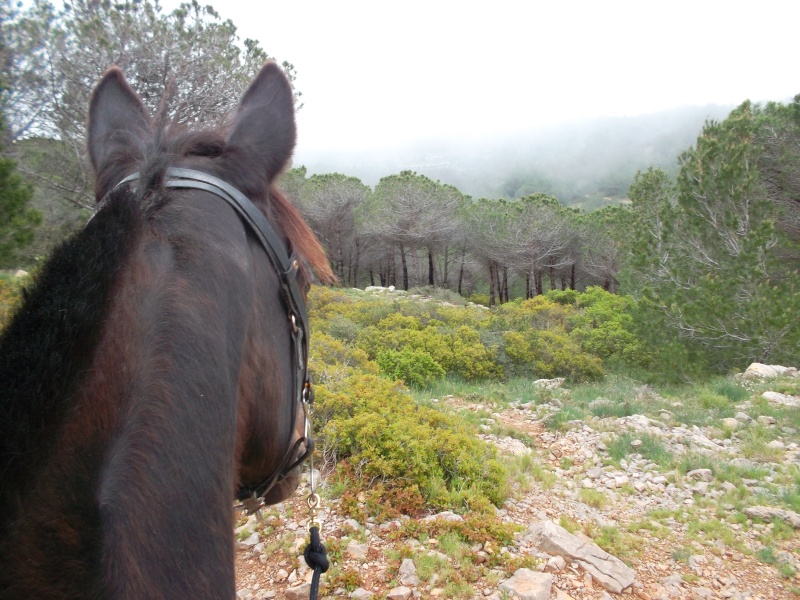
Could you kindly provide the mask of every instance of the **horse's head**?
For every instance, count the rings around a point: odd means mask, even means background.
[[[129,183],[161,242],[167,238],[175,265],[162,268],[181,271],[180,260],[188,260],[192,271],[178,274],[204,293],[202,297],[182,297],[186,310],[205,314],[211,336],[219,336],[225,364],[204,364],[202,355],[196,362],[201,368],[222,370],[220,376],[235,378],[235,445],[233,463],[238,471],[233,483],[241,498],[243,491],[264,494],[268,504],[283,500],[295,490],[299,479],[297,460],[308,447],[302,441],[306,421],[300,396],[304,388],[308,338],[305,298],[312,270],[325,282],[334,279],[321,246],[298,212],[274,187],[275,178],[288,166],[295,142],[294,98],[290,83],[276,63],[267,63],[246,90],[227,131],[189,131],[155,127],[142,103],[116,67],[107,72],[92,95],[88,133],[89,155],[96,174],[95,196],[101,201],[134,172],[139,174]]]

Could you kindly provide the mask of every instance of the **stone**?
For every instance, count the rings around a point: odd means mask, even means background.
[[[541,573],[525,568],[519,568],[511,578],[501,583],[499,587],[500,591],[505,592],[520,600],[549,600],[551,589],[553,582],[553,575],[546,573]]]
[[[352,558],[361,560],[366,559],[368,550],[368,544],[364,543],[364,544],[359,543],[358,541],[353,539],[348,544],[346,548],[346,553]]]
[[[620,593],[625,589],[632,585],[635,579],[635,573],[620,560],[604,551],[591,541],[584,540],[570,533],[562,527],[550,521],[544,521],[530,525],[524,537],[524,541],[553,556],[561,556],[567,560],[576,562],[594,578],[604,589],[616,593]]]
[[[762,394],[762,398],[772,403],[790,407],[800,407],[800,397],[788,395],[771,391],[767,391]]]
[[[549,558],[544,568],[544,572],[557,573],[562,571],[566,566],[566,561],[563,557],[559,556],[555,556]]]
[[[458,522],[463,521],[463,517],[451,511],[443,511],[443,512],[428,516],[423,519],[424,522],[429,522],[438,519],[442,519],[446,521],[454,522]]]
[[[260,541],[260,537],[258,532],[252,532],[248,537],[243,540],[239,542],[240,547],[244,547],[251,548],[257,545]]]
[[[703,468],[690,471],[686,473],[686,477],[693,480],[700,481],[709,482],[713,481],[713,474],[711,470],[712,469]]]
[[[349,597],[355,599],[365,600],[373,597],[373,593],[360,587],[351,592]],[[305,597],[308,598],[308,595]]]
[[[402,562],[399,571],[399,580],[402,585],[418,586],[420,581],[417,575],[417,570],[413,560],[409,558],[405,558]]]
[[[752,363],[745,371],[743,375],[744,379],[772,379],[778,377],[778,371],[772,366],[759,363]]]
[[[407,600],[411,597],[413,592],[410,588],[404,586],[400,586],[394,588],[388,592],[387,597],[386,595],[387,600]]]
[[[551,390],[559,388],[562,386],[565,380],[564,378],[555,378],[551,379],[539,379],[534,381],[533,384],[535,387],[542,388],[547,390]]]
[[[767,522],[771,521],[776,518],[781,520],[796,529],[800,529],[800,514],[787,510],[763,506],[746,507],[744,511],[749,518],[760,520]]]
[[[310,583],[305,583],[305,582],[295,587],[288,588],[284,593],[284,598],[287,600],[307,600],[310,595],[311,587]]]

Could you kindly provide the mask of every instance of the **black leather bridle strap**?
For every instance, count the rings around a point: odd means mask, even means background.
[[[265,216],[247,197],[234,187],[220,179],[200,171],[181,168],[167,168],[164,187],[179,188],[192,188],[204,190],[213,193],[231,205],[250,227],[260,240],[282,282],[286,302],[291,313],[302,321],[297,324],[304,333],[308,331],[307,315],[304,301],[297,284],[297,276],[299,269],[299,263],[295,257],[289,257],[282,242]]]

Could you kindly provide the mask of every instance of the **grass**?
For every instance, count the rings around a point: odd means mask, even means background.
[[[584,488],[580,490],[579,497],[581,501],[590,506],[598,509],[602,509],[606,507],[610,501],[607,495],[597,490]]]
[[[645,546],[645,541],[641,536],[633,534],[615,526],[601,527],[597,527],[590,523],[583,527],[584,533],[590,537],[598,546],[610,554],[618,558],[630,566],[631,560],[640,557]]]
[[[633,534],[640,534],[644,531],[648,532],[651,536],[661,540],[669,538],[671,534],[671,529],[651,519],[644,519],[631,523],[625,527],[627,531]]]
[[[644,433],[640,434],[633,434],[625,432],[614,437],[612,441],[607,444],[609,456],[618,465],[622,459],[627,459],[629,455],[638,454],[644,459],[652,462],[662,467],[668,466],[672,462],[673,457],[658,437],[653,435]]]
[[[793,566],[786,561],[781,559],[780,554],[776,553],[774,548],[770,546],[766,546],[756,552],[755,556],[761,562],[775,566],[779,573],[785,578],[790,579],[794,577],[796,573],[796,571]]]
[[[448,561],[435,554],[420,554],[414,557],[414,563],[417,570],[417,574],[421,581],[429,581],[434,574],[438,574],[439,577],[446,576],[452,569]]]
[[[689,521],[688,526],[688,535],[690,539],[694,539],[700,541],[714,542],[721,539],[725,546],[742,550],[742,543],[737,537],[734,530],[731,529],[729,523],[715,518],[701,518]]]
[[[435,381],[423,390],[412,390],[412,395],[420,402],[425,402],[432,398],[441,398],[447,396],[454,396],[472,404],[480,404],[493,407],[505,407],[515,404],[522,404],[535,401],[541,397],[541,391],[532,388],[530,379],[515,378],[504,381],[467,381],[459,377],[449,376]]]

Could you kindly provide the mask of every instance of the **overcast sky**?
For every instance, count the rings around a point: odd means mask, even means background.
[[[642,114],[688,104],[737,104],[746,99],[785,101],[800,91],[797,36],[800,4],[795,0],[749,2],[692,0],[582,1],[539,1],[405,0],[401,2],[342,0],[199,0],[210,2],[223,18],[231,18],[242,37],[256,38],[271,56],[294,63],[304,106],[298,115],[298,151],[306,151],[391,145],[420,138],[455,135],[467,138],[588,117]],[[171,10],[179,1],[162,0],[162,6]]]

